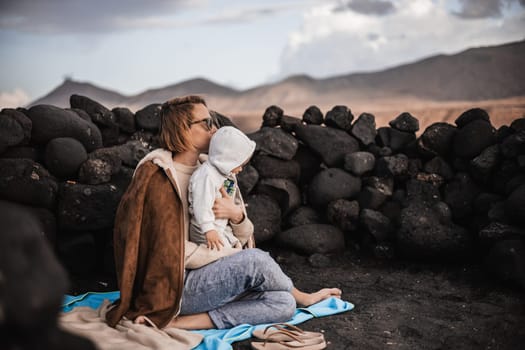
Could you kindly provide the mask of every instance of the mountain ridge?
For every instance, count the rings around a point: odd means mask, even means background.
[[[151,88],[137,94],[128,96],[84,82],[76,82],[68,78],[59,86],[43,97],[31,102],[29,106],[37,104],[51,104],[63,107],[69,107],[69,96],[74,93],[87,96],[110,108],[118,106],[139,109],[149,104],[163,102],[176,96],[191,94],[202,94],[218,110],[228,113],[238,114],[247,109],[261,109],[273,104],[279,104],[283,107],[301,104],[325,104],[365,99],[372,100],[385,98],[412,97],[437,101],[476,101],[506,98],[525,95],[525,70],[521,68],[525,62],[525,40],[494,46],[486,46],[467,49],[455,54],[440,54],[420,59],[413,62],[371,72],[359,72],[317,79],[305,74],[291,75],[277,82],[259,85],[245,90],[239,90],[199,77],[157,88]]]

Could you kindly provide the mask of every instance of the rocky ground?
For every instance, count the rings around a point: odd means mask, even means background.
[[[322,287],[333,286],[343,289],[343,298],[355,304],[355,309],[347,313],[311,320],[301,325],[303,329],[324,332],[329,349],[519,349],[525,341],[525,293],[517,288],[492,280],[480,265],[463,264],[449,265],[392,261],[378,261],[352,250],[342,255],[330,257],[330,267],[313,267],[306,257],[274,249],[270,252],[280,263],[283,269],[294,281],[298,288],[307,291],[314,291]],[[235,350],[250,349],[250,340],[233,344]]]

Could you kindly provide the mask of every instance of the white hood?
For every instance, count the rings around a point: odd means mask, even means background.
[[[256,143],[248,138],[242,131],[230,126],[226,126],[219,129],[212,137],[209,148],[209,156],[208,161],[225,176],[229,175],[233,169],[241,165],[250,158],[254,151],[256,146]]]

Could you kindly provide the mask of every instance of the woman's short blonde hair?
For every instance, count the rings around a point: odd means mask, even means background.
[[[190,138],[190,130],[192,119],[193,106],[196,104],[202,104],[206,107],[206,102],[202,97],[194,95],[189,95],[172,99],[162,104],[160,112],[160,120],[159,143],[161,147],[175,153],[181,153],[190,150],[194,148]]]

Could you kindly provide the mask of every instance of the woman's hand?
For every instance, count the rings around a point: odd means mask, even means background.
[[[233,198],[228,195],[225,189],[221,186],[220,191],[222,198],[216,199],[212,208],[213,211],[216,218],[221,219],[229,219],[233,224],[237,224],[241,222],[244,218],[244,214],[241,206],[235,204]]]

